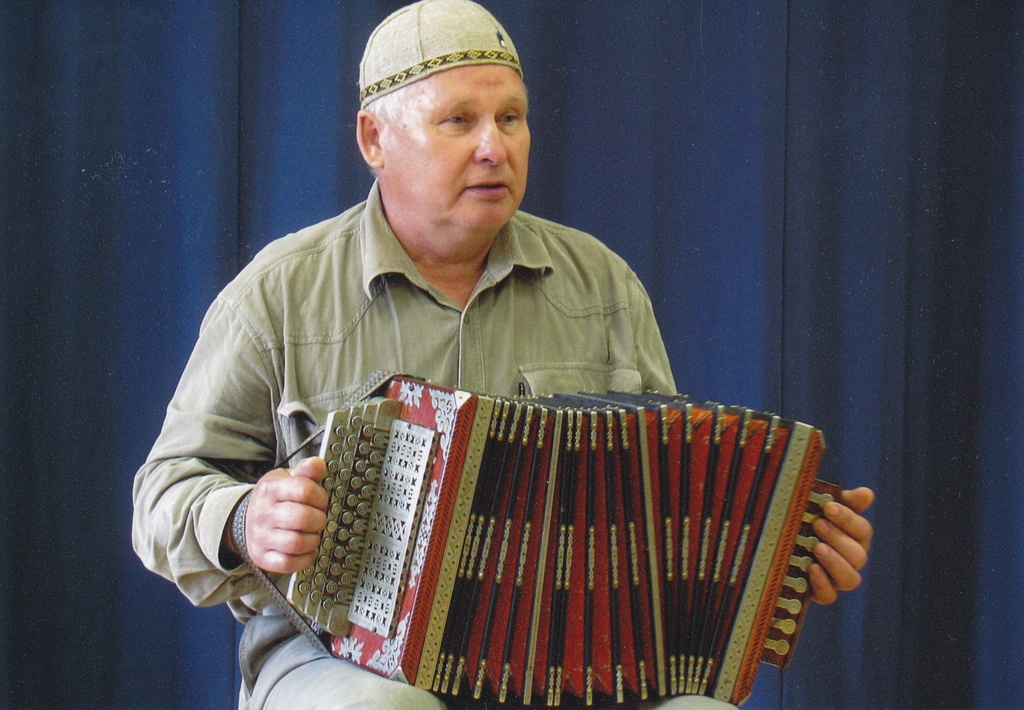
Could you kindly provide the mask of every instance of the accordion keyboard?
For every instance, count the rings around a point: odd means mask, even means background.
[[[332,413],[325,427],[325,447],[330,453],[327,473],[322,483],[329,496],[327,530],[314,563],[292,577],[287,599],[309,618],[334,635],[346,634],[349,629],[348,613],[360,572],[370,515],[392,423],[400,415],[401,407],[396,401],[376,398],[354,407]]]

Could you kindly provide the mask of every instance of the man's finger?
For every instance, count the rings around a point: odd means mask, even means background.
[[[320,532],[308,532],[296,530],[276,529],[268,531],[265,540],[265,552],[276,552],[289,557],[304,557],[315,554],[318,550],[321,537]]]
[[[809,568],[808,573],[813,592],[811,596],[812,601],[824,605],[835,603],[838,597],[837,591],[830,577],[820,564],[815,563]]]
[[[315,551],[305,555],[289,555],[273,550],[269,550],[262,555],[258,563],[259,567],[267,572],[285,574],[295,573],[305,569],[314,562],[317,556]]]
[[[299,462],[296,466],[291,469],[291,475],[308,478],[318,483],[322,480],[326,472],[326,463],[321,457],[310,457]]]
[[[863,487],[855,489],[842,491],[840,495],[840,502],[852,510],[857,513],[862,513],[870,507],[874,500],[875,496],[873,489]]]
[[[815,532],[819,538],[837,548],[843,543],[841,538],[846,538],[862,548],[865,553],[870,547],[873,535],[873,527],[867,519],[842,504],[830,503],[824,509],[825,517],[816,521],[814,525]]]
[[[841,552],[826,544],[820,543],[814,547],[815,560],[827,574],[836,590],[841,591],[850,591],[858,587],[862,581],[862,575],[858,572],[859,567]]]

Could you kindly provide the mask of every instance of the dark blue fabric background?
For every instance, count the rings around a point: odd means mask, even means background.
[[[526,69],[534,140],[527,210],[593,232],[629,260],[650,289],[680,387],[693,395],[775,411],[822,426],[829,445],[822,476],[849,486],[869,484],[880,496],[870,515],[878,533],[864,586],[833,607],[812,609],[794,666],[783,675],[765,668],[750,707],[1013,707],[1024,699],[1024,574],[1022,449],[1024,377],[1024,43],[1020,3],[727,1],[549,2],[494,0],[489,5],[516,41]],[[224,609],[193,609],[172,586],[143,569],[130,547],[131,479],[152,443],[206,307],[221,287],[269,240],[335,214],[365,196],[371,180],[352,141],[358,60],[368,31],[400,2],[30,2],[0,1],[0,453],[0,707],[231,707],[237,694],[236,625]]]

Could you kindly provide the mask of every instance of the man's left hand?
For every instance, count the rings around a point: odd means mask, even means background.
[[[860,571],[868,562],[868,552],[873,534],[872,525],[861,515],[874,501],[874,491],[863,487],[852,490],[843,490],[838,502],[829,503],[824,509],[824,516],[814,523],[815,534],[822,541],[815,546],[813,552],[817,562],[810,567],[809,576],[812,587],[812,599],[821,604],[830,604],[836,601],[839,591],[850,591],[859,586],[862,579]]]

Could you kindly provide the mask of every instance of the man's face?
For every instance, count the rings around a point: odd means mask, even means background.
[[[405,87],[406,109],[384,123],[380,136],[381,164],[375,167],[388,220],[401,239],[470,238],[488,240],[511,218],[523,199],[526,186],[530,137],[527,121],[527,95],[521,76],[510,68],[498,65],[473,65],[444,71]]]

